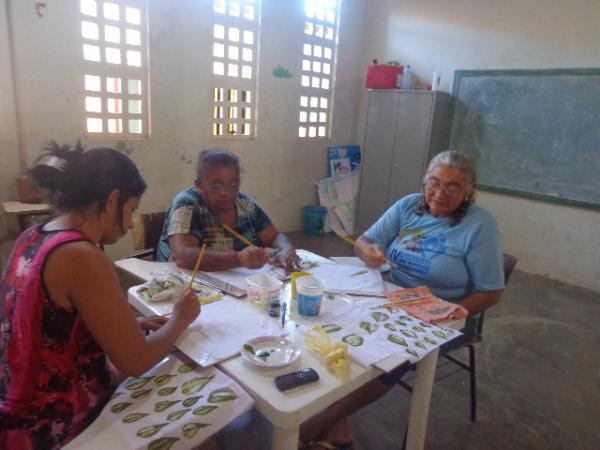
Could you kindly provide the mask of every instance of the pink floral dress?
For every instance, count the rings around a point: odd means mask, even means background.
[[[0,448],[13,449],[47,449],[60,448],[82,431],[94,420],[109,399],[114,387],[114,378],[104,353],[89,332],[76,310],[68,310],[58,306],[50,299],[42,278],[43,267],[51,252],[58,247],[71,242],[88,240],[83,233],[76,231],[42,231],[43,225],[36,225],[25,231],[18,239],[5,269],[0,287]]]

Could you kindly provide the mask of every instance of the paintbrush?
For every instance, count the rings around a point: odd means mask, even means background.
[[[254,244],[227,224],[223,224],[223,228],[232,235],[251,247],[256,247],[256,245]],[[263,248],[266,252],[268,256],[272,258],[278,254],[282,250],[278,248],[274,248],[266,249],[268,248]]]
[[[195,278],[197,274],[204,254],[206,249],[206,243],[204,243],[201,248],[198,255],[188,286],[188,289],[192,289]],[[161,316],[164,317],[169,317],[174,313],[170,312],[163,315]]]
[[[354,246],[356,242],[356,240],[348,235],[339,235],[338,233],[338,237],[350,244]],[[399,268],[398,264],[395,263],[386,258],[385,262],[390,265],[391,268],[397,269]],[[368,251],[372,254],[373,250],[371,247]]]
[[[251,247],[257,247],[253,243],[236,231],[233,228],[226,224],[223,224],[223,228],[228,232],[246,244]]]
[[[188,289],[192,289],[193,283],[197,274],[198,271],[204,254],[206,249],[206,243],[204,243],[201,248],[197,258],[195,266],[193,270],[192,274],[188,287]]]

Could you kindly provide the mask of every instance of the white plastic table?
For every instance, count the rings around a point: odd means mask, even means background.
[[[296,450],[298,446],[300,424],[338,400],[349,394],[372,379],[404,362],[403,358],[395,355],[376,365],[380,368],[372,367],[366,368],[351,362],[348,377],[340,378],[330,373],[324,364],[310,351],[304,350],[297,361],[291,365],[281,368],[257,368],[248,364],[239,356],[220,362],[217,367],[237,381],[254,399],[256,409],[268,419],[273,425],[271,450]],[[407,440],[407,449],[423,449],[424,445],[431,393],[439,350],[435,349],[417,363],[413,390],[410,405]],[[320,374],[320,381],[286,393],[279,392],[272,380],[275,376],[307,367],[312,367]],[[177,270],[174,263],[156,263],[133,258],[128,258],[115,263],[118,268],[142,280],[148,280],[153,272],[164,269]],[[130,303],[144,314],[164,314],[164,305],[149,307],[147,303],[135,300],[130,294]],[[300,333],[292,320],[286,323],[285,329],[289,334],[288,338],[294,341],[300,348],[304,347],[304,336]],[[190,340],[183,336],[178,340],[186,344],[176,346],[185,353],[194,353],[196,349],[190,348]],[[324,258],[306,251],[298,250],[299,255],[304,259],[324,260]],[[461,327],[465,321],[456,321],[444,325],[456,328]],[[188,354],[193,358],[198,355]]]

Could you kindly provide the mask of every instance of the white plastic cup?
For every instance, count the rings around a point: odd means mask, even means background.
[[[325,288],[325,282],[320,278],[313,276],[304,276],[296,279],[298,306],[298,314],[305,316],[317,316],[320,311],[321,301]]]
[[[276,278],[266,274],[258,274],[246,277],[247,289],[247,293],[250,303],[262,309],[266,309],[268,304],[279,300],[282,282]]]

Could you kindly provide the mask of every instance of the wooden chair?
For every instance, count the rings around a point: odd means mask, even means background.
[[[447,347],[440,349],[440,356],[468,371],[470,375],[470,390],[471,412],[471,421],[475,422],[477,407],[475,345],[482,341],[482,337],[485,312],[484,311],[479,314],[477,321],[476,332],[472,337],[462,340],[457,337],[458,342],[454,343],[452,340]],[[505,285],[507,284],[514,268],[518,260],[514,256],[504,253],[503,258]],[[470,355],[468,363],[461,361],[448,353],[467,347]],[[398,383],[412,393],[412,387],[402,380]]]
[[[166,212],[158,212],[154,213],[147,213],[138,215],[133,219],[132,228],[133,246],[136,251],[131,257],[141,258],[150,257],[155,260],[157,248],[166,216]]]

